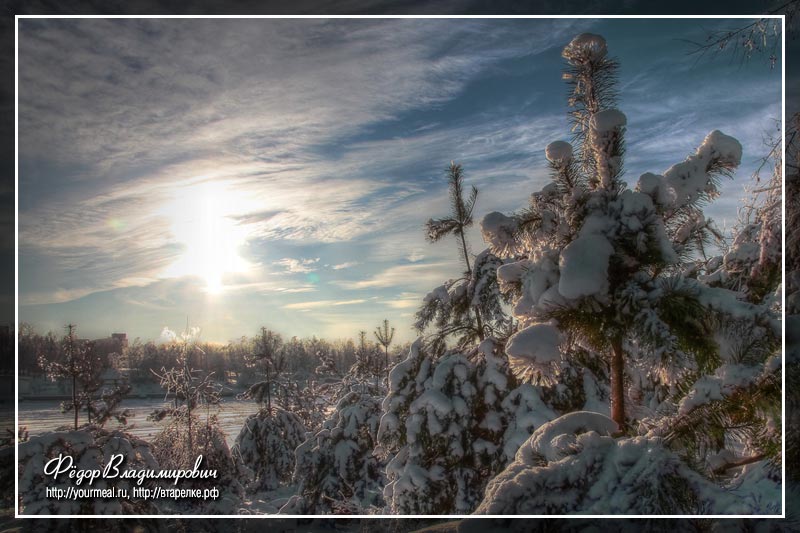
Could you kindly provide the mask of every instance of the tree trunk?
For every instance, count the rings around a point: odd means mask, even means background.
[[[77,399],[76,380],[75,375],[72,378],[72,401],[74,413],[74,428],[76,432],[78,429],[78,415],[79,407]]]
[[[271,414],[271,388],[270,373],[269,364],[267,364],[266,371],[267,396],[268,404],[268,414]]]
[[[462,228],[460,234],[462,246],[462,249],[470,281],[472,278],[472,271],[464,233],[464,228]],[[476,319],[476,325],[478,332],[479,341],[484,341],[484,333],[482,320],[480,312],[477,307],[473,307]]]
[[[191,452],[194,448],[192,430],[193,430],[192,421],[192,414],[190,409],[189,411],[189,406],[187,402],[187,414],[188,436],[188,448]]]
[[[462,249],[468,274],[471,279],[472,273],[471,264],[470,264],[468,251],[464,234],[464,229],[462,228],[460,232],[460,236],[462,245]]]
[[[480,313],[477,308],[475,310],[477,322],[478,332],[479,339],[482,341],[484,340],[485,336],[483,325]]]
[[[618,424],[620,431],[625,429],[624,385],[624,355],[622,345],[622,338],[612,340],[611,378],[611,418]]]

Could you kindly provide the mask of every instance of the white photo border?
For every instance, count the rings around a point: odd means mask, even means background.
[[[777,19],[781,21],[781,75],[782,93],[781,114],[782,134],[781,153],[782,177],[785,172],[786,81],[786,16],[757,14],[748,15],[549,15],[398,15],[14,15],[15,109],[14,121],[15,141],[15,246],[14,266],[15,286],[15,419],[14,430],[19,433],[19,303],[19,57],[19,21],[23,19],[298,19],[525,19],[750,19]],[[503,518],[569,519],[599,518],[604,519],[682,519],[687,518],[722,519],[750,518],[755,519],[786,519],[786,465],[784,460],[781,465],[781,514],[755,515],[644,515],[640,514],[624,515],[591,514],[569,515],[393,515],[373,514],[337,515],[333,514],[313,515],[269,514],[247,515],[145,514],[95,515],[70,514],[60,515],[31,515],[19,513],[19,478],[18,471],[19,457],[18,444],[15,440],[14,517],[18,519],[118,519],[123,518],[162,519],[193,518],[216,519],[235,518],[240,519],[353,518],[390,518],[482,519]],[[785,260],[786,240],[786,184],[784,178],[782,186],[782,251],[783,259],[781,272],[782,334],[781,346],[782,384],[782,406],[781,411],[782,455],[785,459],[786,447],[786,377],[785,373],[786,335],[785,307],[786,303],[786,264]]]

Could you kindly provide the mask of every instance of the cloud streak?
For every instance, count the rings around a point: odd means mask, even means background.
[[[353,300],[347,300],[343,301],[333,300],[311,301],[307,302],[300,302],[288,304],[283,306],[286,309],[296,309],[300,310],[309,309],[323,308],[354,305],[366,302],[366,299],[355,299]]]
[[[441,277],[448,267],[453,268],[454,263],[441,262],[439,263],[418,263],[392,266],[369,278],[357,281],[341,281],[334,283],[346,289],[357,290],[380,288],[404,288],[433,287],[447,280]],[[459,271],[453,269],[454,274]],[[449,277],[457,277],[455,274]]]
[[[285,268],[286,272],[293,273],[308,273],[313,272],[318,268],[315,266],[319,261],[319,257],[311,259],[304,259],[284,258],[273,263],[273,264],[281,266]]]

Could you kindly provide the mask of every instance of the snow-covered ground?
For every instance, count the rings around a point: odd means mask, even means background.
[[[56,430],[60,426],[71,425],[73,419],[71,413],[61,413],[58,402],[44,401],[22,401],[19,405],[19,426],[26,426],[31,437]],[[210,414],[217,414],[221,429],[225,433],[228,446],[232,445],[246,418],[257,411],[258,407],[254,402],[238,400],[230,398],[223,401],[218,408],[210,408]],[[161,430],[162,423],[150,421],[146,418],[153,410],[166,406],[165,402],[159,399],[129,399],[120,404],[123,409],[131,409],[135,414],[129,421],[126,431],[138,437],[150,440]],[[5,414],[1,419],[10,421],[9,428],[13,426],[14,413],[12,405],[6,418]],[[115,428],[116,424],[112,421],[107,424],[109,429]],[[205,417],[205,409],[199,409],[198,415]],[[81,423],[85,422],[85,414],[81,414]]]

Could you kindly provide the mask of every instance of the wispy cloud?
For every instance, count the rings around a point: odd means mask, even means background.
[[[344,288],[356,290],[365,289],[395,287],[403,288],[408,287],[416,288],[422,286],[431,288],[446,281],[447,277],[443,277],[443,272],[454,266],[452,263],[442,262],[440,263],[420,263],[392,266],[378,273],[367,279],[356,281],[339,281],[334,283]],[[452,270],[454,274],[449,277],[457,277],[456,270]]]
[[[368,300],[362,299],[355,299],[353,300],[347,300],[343,301],[335,300],[328,300],[301,302],[287,304],[283,306],[286,309],[311,309],[333,307],[354,305],[366,302]]]
[[[415,309],[420,307],[421,305],[424,294],[420,293],[403,292],[397,296],[383,300],[383,303],[393,309]]]
[[[22,21],[20,83],[38,89],[24,94],[20,102],[22,143],[31,149],[49,142],[56,156],[75,161],[100,161],[106,169],[175,155],[230,151],[275,162],[296,161],[295,150],[339,135],[354,132],[366,124],[395,117],[398,112],[443,102],[458,93],[466,82],[487,66],[503,58],[536,53],[555,45],[550,39],[566,33],[576,22],[494,24],[490,21],[412,20],[360,21],[305,20],[301,21],[261,20],[126,21],[97,19],[89,21]],[[535,24],[549,29],[540,33],[531,30]],[[457,49],[448,46],[456,40],[461,44]],[[41,112],[59,109],[59,114]]]
[[[275,265],[283,266],[287,272],[294,273],[307,273],[315,271],[317,267],[315,265],[319,262],[320,258],[306,259],[284,258],[274,262]]]
[[[418,250],[413,250],[406,258],[406,260],[413,263],[413,262],[417,262],[423,260],[425,257],[424,253]]]
[[[351,268],[360,264],[359,262],[355,261],[348,261],[350,262],[346,262],[338,264],[333,265],[330,267],[334,270],[342,270],[346,269]]]

